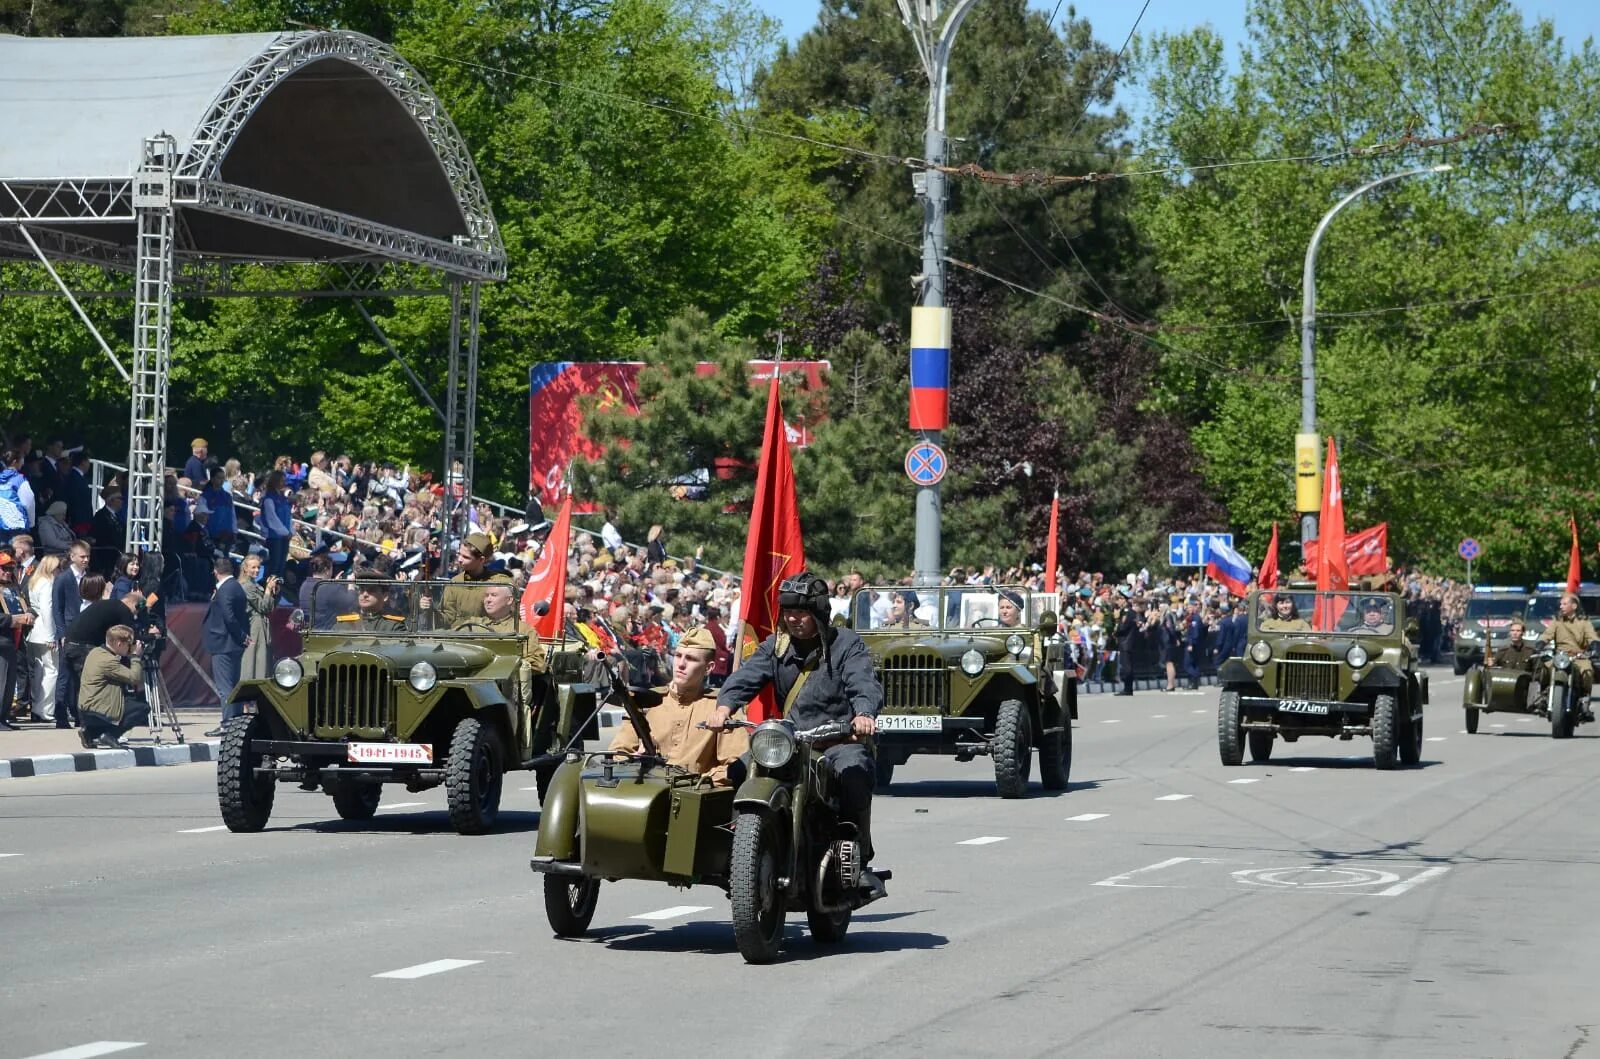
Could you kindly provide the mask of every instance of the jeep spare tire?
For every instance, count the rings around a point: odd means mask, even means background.
[[[503,783],[503,760],[499,737],[490,725],[477,717],[467,717],[458,722],[452,736],[445,772],[448,808],[452,825],[459,834],[482,834],[491,830],[497,819]]]
[[[381,784],[346,781],[335,784],[332,788],[331,793],[336,810],[341,819],[352,821],[361,821],[370,820],[375,814],[380,802],[382,791]]]

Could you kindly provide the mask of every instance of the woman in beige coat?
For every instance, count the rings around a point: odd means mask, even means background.
[[[256,581],[262,564],[260,555],[247,555],[241,565],[239,582],[245,593],[249,618],[249,639],[240,663],[240,680],[263,679],[270,677],[272,669],[270,616],[276,604],[278,578],[268,578],[264,586]]]

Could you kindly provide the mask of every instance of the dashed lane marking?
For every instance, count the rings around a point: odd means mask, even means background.
[[[380,805],[379,809],[382,811],[387,811],[425,806],[428,803],[417,801],[419,802],[408,802],[396,803],[388,805]]]
[[[1446,741],[1447,737],[1439,736],[1433,737],[1425,737],[1425,742],[1437,742]]]
[[[674,906],[629,917],[633,919],[648,921],[662,921],[711,910],[711,906]]]
[[[0,853],[0,858],[18,857],[24,855],[17,853]]]
[[[1175,793],[1158,797],[1154,800],[1161,801],[1176,801],[1189,799],[1193,795],[1185,794],[1179,794]]]
[[[537,786],[526,787],[520,788],[521,791],[528,792],[537,792],[538,789]]]
[[[1289,772],[1306,772],[1317,771],[1319,767],[1313,766],[1298,766],[1289,768]]]
[[[1164,719],[1169,715],[1163,714],[1159,714],[1155,715],[1152,715],[1152,719]]]
[[[1523,717],[1518,719],[1518,723],[1529,724],[1534,723],[1534,718],[1530,717]]]
[[[966,845],[979,846],[1002,842],[1008,839],[1006,836],[981,836],[976,838],[961,841],[956,844],[961,845]]]
[[[416,979],[481,963],[479,960],[443,959],[373,975],[372,978],[395,979]]]
[[[226,825],[215,825],[190,829],[184,829],[176,832],[182,834],[193,834],[206,833],[227,830]]]
[[[1084,813],[1073,817],[1065,818],[1069,822],[1087,822],[1107,818],[1110,814],[1102,813]]]
[[[1110,724],[1121,723],[1121,719],[1113,718],[1111,719],[1103,719],[1102,722],[1104,724]]]
[[[145,1046],[144,1042],[98,1041],[33,1056],[29,1059],[93,1059],[93,1057],[104,1056]]]
[[[1230,784],[1252,784],[1260,781],[1258,777],[1250,777],[1248,778],[1242,778],[1226,781]]]
[[[1190,711],[1194,714],[1206,714],[1211,711],[1204,709],[1197,709]]]
[[[1495,723],[1490,725],[1491,728],[1505,729],[1507,725],[1503,723]]]

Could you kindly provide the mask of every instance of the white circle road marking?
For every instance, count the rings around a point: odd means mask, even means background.
[[[1298,866],[1272,869],[1249,869],[1233,872],[1233,877],[1246,884],[1290,888],[1343,888],[1373,886],[1387,886],[1399,882],[1400,876],[1391,872],[1374,869],[1347,867]],[[1302,878],[1310,876],[1318,878]]]
[[[143,1042],[98,1041],[33,1056],[29,1059],[89,1059],[146,1046]]]
[[[1007,836],[982,836],[975,838],[961,841],[955,844],[978,846],[991,844],[1001,842],[1007,840]]]
[[[712,906],[673,906],[671,907],[628,917],[632,919],[650,921],[661,921],[710,910]]]
[[[1194,796],[1187,794],[1170,794],[1156,798],[1157,801],[1175,801],[1188,799]]]
[[[1260,781],[1259,778],[1241,778],[1227,781],[1230,784],[1252,784]]]
[[[478,960],[443,959],[373,975],[372,978],[397,979],[415,979],[478,964],[482,962]]]
[[[1102,813],[1086,813],[1065,819],[1069,822],[1084,822],[1097,820],[1106,818],[1110,814]]]

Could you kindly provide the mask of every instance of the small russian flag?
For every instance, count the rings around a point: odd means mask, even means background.
[[[915,307],[912,311],[912,326],[910,360],[910,429],[915,430],[944,430],[949,426],[950,344],[950,313],[948,309],[933,307]]]
[[[1247,594],[1251,575],[1251,567],[1243,557],[1226,544],[1222,538],[1214,535],[1208,538],[1208,557],[1206,567],[1207,574],[1224,585],[1233,595],[1240,596]]]

